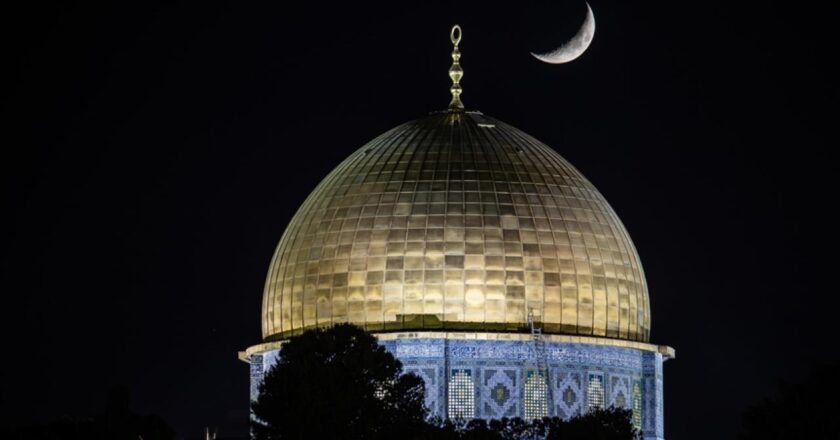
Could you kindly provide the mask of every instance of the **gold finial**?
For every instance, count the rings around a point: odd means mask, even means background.
[[[463,77],[463,71],[459,62],[461,56],[458,46],[461,40],[462,34],[460,26],[456,24],[452,28],[450,34],[450,39],[454,46],[451,56],[453,61],[452,65],[449,70],[449,76],[452,81],[452,85],[450,89],[452,97],[449,107],[450,110],[463,110],[464,106],[460,98],[462,91],[462,89],[459,83],[461,78]]]

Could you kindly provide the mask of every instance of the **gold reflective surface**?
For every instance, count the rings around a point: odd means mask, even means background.
[[[595,187],[553,150],[519,130],[479,113],[457,111],[436,113],[394,128],[356,151],[321,182],[296,213],[280,241],[270,266],[263,298],[262,329],[265,340],[281,339],[310,327],[350,321],[373,331],[422,330],[517,331],[526,327],[529,308],[546,332],[648,341],[650,325],[648,293],[639,257],[622,223]]]

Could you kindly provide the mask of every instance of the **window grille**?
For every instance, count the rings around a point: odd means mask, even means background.
[[[474,417],[475,413],[475,403],[474,382],[471,370],[465,369],[452,369],[448,386],[448,413],[450,419],[468,419]]]

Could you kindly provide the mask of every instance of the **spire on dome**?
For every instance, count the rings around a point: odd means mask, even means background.
[[[460,98],[462,91],[462,89],[459,83],[461,78],[463,77],[463,71],[459,62],[461,55],[458,46],[461,40],[462,34],[460,26],[456,24],[452,28],[450,34],[450,39],[454,46],[451,55],[453,62],[449,70],[449,76],[452,81],[452,85],[450,89],[452,97],[449,107],[450,110],[463,110],[464,106]]]

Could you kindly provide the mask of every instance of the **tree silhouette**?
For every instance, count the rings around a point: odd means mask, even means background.
[[[424,432],[402,438],[414,440],[530,440],[534,439],[557,440],[635,440],[641,438],[641,433],[632,426],[632,410],[611,407],[607,409],[596,409],[565,421],[557,417],[546,418],[529,421],[519,418],[506,418],[490,420],[474,419],[467,421],[432,421],[430,427]]]
[[[557,418],[543,419],[548,435],[545,440],[631,440],[640,438],[640,432],[632,425],[632,410],[612,407],[607,409],[595,408],[584,414],[564,421]]]
[[[837,380],[840,375],[840,364],[836,364],[814,371],[802,384],[780,383],[775,395],[762,401],[746,410],[742,416],[742,424],[738,440],[770,440],[783,439],[787,440],[804,439],[840,439],[840,385]]]
[[[128,388],[124,386],[115,386],[109,394],[104,413],[95,417],[76,420],[66,417],[44,424],[26,426],[8,430],[0,431],[0,438],[14,440],[136,440],[141,438],[145,440],[174,440],[176,436],[175,431],[159,417],[154,415],[140,416],[130,410],[130,394]]]
[[[348,324],[340,324],[327,329],[315,329],[291,338],[284,344],[278,361],[266,374],[257,399],[252,404],[253,415],[252,432],[257,440],[329,438],[336,439],[377,439],[409,437],[424,432],[427,412],[424,406],[424,385],[422,379],[412,374],[402,374],[402,364],[376,342],[373,336],[358,327]]]

